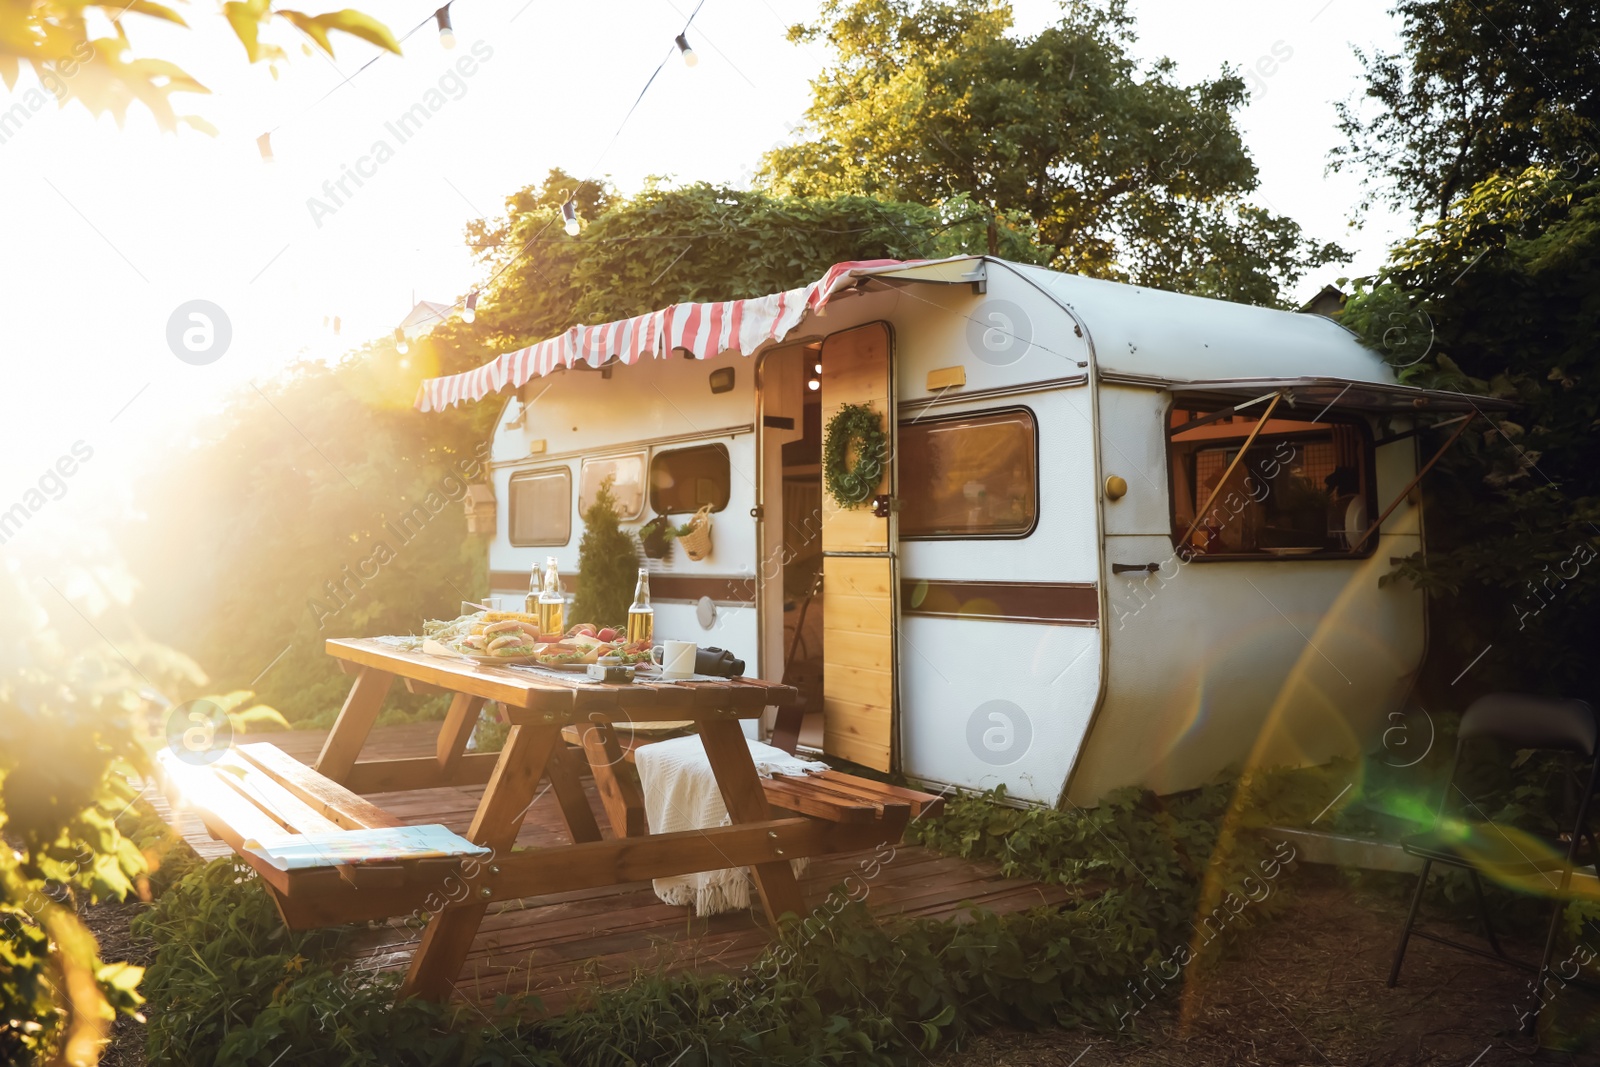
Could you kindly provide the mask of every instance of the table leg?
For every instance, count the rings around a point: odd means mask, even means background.
[[[394,675],[369,667],[360,670],[313,769],[326,777],[341,784],[346,782],[375,721],[382,704],[394,680]]]
[[[708,717],[699,720],[699,734],[733,823],[757,822],[771,818],[768,804],[739,722],[731,719],[712,719]],[[805,915],[804,899],[789,862],[785,860],[753,865],[754,879],[766,913],[774,922],[785,913]]]
[[[635,768],[627,761],[616,736],[615,727],[606,721],[579,725],[581,741],[604,809],[616,837],[641,837],[648,833],[642,791]]]
[[[487,861],[509,854],[555,747],[559,742],[559,726],[512,726],[468,833],[469,840],[495,850]],[[438,1001],[446,1000],[460,973],[488,905],[474,901],[441,909],[429,922],[399,993],[401,997],[415,996]]]
[[[576,761],[579,757],[562,743],[553,750],[547,764],[546,771],[561,808],[564,820],[574,843],[602,840],[602,836],[584,790]]]
[[[436,759],[447,774],[455,769],[465,751],[465,747],[473,732],[479,717],[479,713],[485,702],[484,698],[462,693],[455,693],[436,742]]]

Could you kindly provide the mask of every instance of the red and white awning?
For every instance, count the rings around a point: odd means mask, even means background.
[[[894,270],[919,262],[881,259],[838,263],[811,285],[757,298],[711,303],[683,303],[632,318],[593,326],[577,325],[562,334],[499,357],[471,371],[422,381],[415,406],[426,413],[467,401],[472,401],[581,361],[596,368],[613,357],[630,366],[645,357],[663,358],[674,350],[685,349],[701,360],[731,351],[747,357],[765,344],[782,340],[809,311],[821,310],[834,294],[857,277]]]

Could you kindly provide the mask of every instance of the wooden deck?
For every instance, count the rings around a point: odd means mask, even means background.
[[[625,983],[635,972],[735,971],[756,959],[771,937],[750,911],[699,919],[688,908],[661,904],[646,881],[623,886],[534,898],[492,906],[456,985],[461,997],[486,1002],[500,995],[538,994],[547,1009],[560,1009],[586,989]],[[920,847],[901,845],[892,852],[833,856],[812,862],[801,883],[808,904],[815,909],[852,872],[866,887],[865,903],[875,915],[903,914],[960,921],[971,904],[1001,914],[1067,902],[1073,895],[1061,887],[1001,877],[992,866],[943,856]],[[443,823],[459,833],[467,831],[482,787],[449,787],[405,793],[373,794],[372,801],[409,823]],[[420,936],[397,921],[368,928],[357,936],[355,963],[363,968],[404,971]],[[363,753],[368,757],[399,758],[433,755],[439,723],[426,723],[375,729]],[[518,847],[536,848],[569,842],[555,798],[542,793],[532,806],[517,838]],[[300,731],[240,739],[269,741],[304,763],[313,763],[325,736],[324,731]],[[175,824],[195,850],[207,858],[228,854],[228,847],[210,838],[195,816],[178,813]],[[606,817],[589,779],[583,781],[598,823],[609,837]]]

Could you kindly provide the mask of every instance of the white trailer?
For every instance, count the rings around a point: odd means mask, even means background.
[[[1424,596],[1401,582],[1379,583],[1396,559],[1421,549],[1422,516],[1415,488],[1432,425],[1474,419],[1483,399],[1398,385],[1388,364],[1330,319],[1116,284],[978,256],[927,263],[841,264],[812,286],[754,300],[677,307],[623,322],[580,328],[462,375],[423,383],[423,410],[509,390],[492,442],[493,489],[499,505],[489,556],[493,591],[520,598],[532,570],[553,554],[567,576],[577,568],[582,511],[603,477],[614,477],[627,525],[712,505],[714,550],[705,560],[650,560],[658,633],[731,649],[761,678],[796,683],[806,699],[802,722],[766,723],[829,755],[934,785],[1006,789],[1028,802],[1093,804],[1110,789],[1137,783],[1165,793],[1199,786],[1230,765],[1305,765],[1360,751],[1399,709],[1427,649]],[[841,508],[823,491],[822,429],[843,404],[864,404],[881,414],[891,453],[873,501]]]

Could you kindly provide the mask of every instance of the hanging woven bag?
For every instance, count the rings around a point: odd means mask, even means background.
[[[687,530],[679,535],[678,539],[688,557],[692,560],[699,561],[709,556],[712,550],[712,523],[711,516],[712,506],[708,504],[701,507],[685,525]]]

